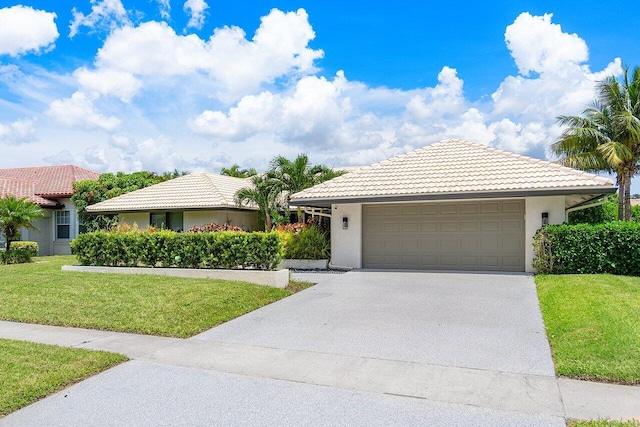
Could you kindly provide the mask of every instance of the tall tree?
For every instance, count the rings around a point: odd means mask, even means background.
[[[288,207],[291,195],[320,183],[344,174],[344,171],[335,171],[324,165],[311,165],[307,155],[303,154],[299,154],[294,160],[290,160],[283,156],[278,156],[273,159],[270,164],[271,168],[267,175],[279,182],[281,188],[284,192]],[[298,222],[302,222],[302,214],[301,207],[297,207],[297,212]]]
[[[640,159],[640,67],[636,67],[630,79],[626,68],[621,83],[614,77],[610,77],[597,84],[597,97],[592,106],[584,111],[582,116],[559,116],[558,123],[568,126],[551,148],[560,158],[561,163],[574,168],[591,171],[603,171],[615,173],[619,191],[618,216],[620,220],[631,220],[630,189],[631,179],[638,171],[638,163]]]
[[[229,168],[222,168],[220,172],[221,175],[240,178],[246,178],[257,175],[257,171],[253,168],[247,169],[241,169],[238,164],[234,164]]]
[[[287,211],[287,207],[283,203],[281,195],[282,191],[278,182],[267,176],[254,175],[251,179],[252,186],[244,188],[238,191],[235,196],[236,204],[241,207],[244,203],[255,204],[258,208],[258,212],[260,219],[264,222],[266,231],[270,231],[273,225],[272,221],[272,217],[276,218],[279,217],[279,211]]]
[[[18,199],[12,196],[8,196],[0,200],[0,228],[6,239],[6,250],[9,251],[11,242],[15,240],[20,228],[37,229],[33,224],[36,220],[43,218],[44,214],[41,208],[26,198]]]

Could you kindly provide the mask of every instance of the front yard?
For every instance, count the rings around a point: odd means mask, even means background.
[[[61,265],[77,263],[74,256],[56,256],[35,258],[35,263],[0,266],[0,320],[90,328],[177,337],[189,337],[229,320],[290,295],[293,291],[231,281],[152,276],[61,272]]]
[[[65,348],[56,346],[0,339],[0,394],[0,417],[29,404],[45,396],[126,360],[125,356],[107,352]]]
[[[630,384],[640,384],[640,278],[634,277],[606,275],[541,275],[535,277],[543,316],[558,375],[579,379]]]

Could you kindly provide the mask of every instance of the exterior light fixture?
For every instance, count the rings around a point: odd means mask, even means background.
[[[348,229],[348,216],[347,218],[346,216],[342,218],[342,228],[344,229]]]
[[[541,220],[542,226],[548,225],[549,223],[549,216],[548,212],[543,212],[541,215]]]

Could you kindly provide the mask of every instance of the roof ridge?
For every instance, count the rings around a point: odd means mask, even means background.
[[[228,203],[228,201],[220,191],[214,183],[212,179],[214,179],[209,175],[214,175],[214,174],[206,172],[199,172],[199,174],[205,177],[207,186],[211,188],[213,194],[217,195],[220,201],[226,203]]]

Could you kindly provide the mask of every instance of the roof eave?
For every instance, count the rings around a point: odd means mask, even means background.
[[[258,209],[253,207],[223,206],[220,205],[216,206],[192,207],[183,206],[161,207],[142,207],[118,209],[114,208],[96,209],[92,209],[93,205],[86,208],[87,213],[92,214],[110,214],[133,213],[178,211],[197,211],[220,210],[230,210],[253,211],[257,211]]]
[[[513,198],[526,197],[555,196],[578,194],[586,194],[599,195],[612,194],[617,191],[617,187],[607,186],[593,186],[591,187],[553,188],[518,190],[486,191],[474,192],[431,193],[419,194],[364,196],[324,198],[292,198],[290,203],[302,206],[323,207],[329,207],[333,204],[348,203],[371,203],[394,202],[437,201],[471,199]]]

